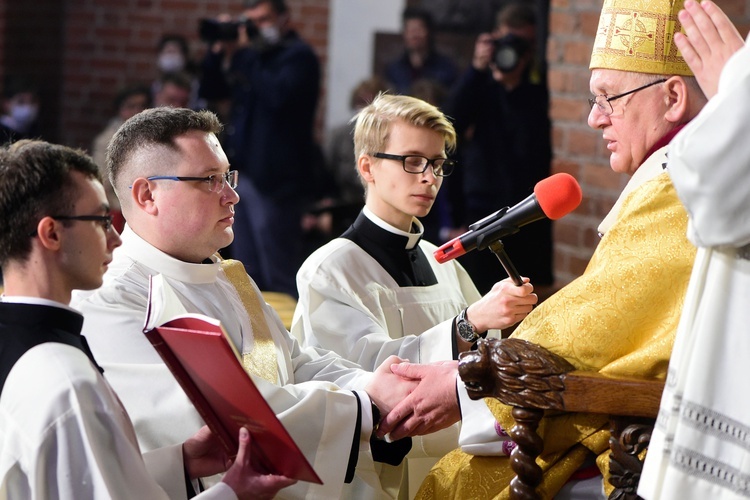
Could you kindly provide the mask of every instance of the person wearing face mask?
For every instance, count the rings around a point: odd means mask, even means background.
[[[151,98],[154,103],[159,103],[159,95],[163,92],[164,82],[169,81],[172,75],[188,75],[190,84],[190,93],[187,105],[190,109],[198,110],[206,108],[206,102],[199,97],[199,80],[195,65],[191,60],[187,41],[184,36],[175,34],[163,34],[157,46],[157,60],[158,76],[151,85]]]
[[[530,194],[536,183],[551,174],[552,147],[548,89],[535,54],[538,20],[537,10],[527,2],[511,2],[497,13],[495,31],[477,36],[471,65],[458,80],[445,104],[445,112],[453,118],[459,137],[459,158],[464,166],[463,173],[449,184],[455,235],[464,233],[468,225],[505,206],[512,206]],[[506,251],[521,274],[532,277],[536,285],[548,287],[554,284],[552,221],[542,220],[503,241]],[[463,257],[463,263],[481,293],[485,293],[500,279],[505,277],[504,271],[490,252],[475,252]]]
[[[213,42],[202,65],[201,96],[211,101],[229,102],[228,125],[223,138],[223,145],[233,167],[241,172],[243,182],[238,189],[244,203],[235,212],[235,239],[230,251],[233,257],[243,262],[262,290],[283,292],[296,296],[295,274],[304,259],[301,219],[308,204],[317,198],[310,188],[310,170],[322,165],[322,154],[313,137],[313,128],[320,88],[320,63],[312,48],[292,29],[289,11],[284,0],[245,0],[243,16],[248,22],[240,24],[237,42]]]
[[[12,143],[22,139],[38,136],[37,123],[39,104],[37,90],[31,82],[22,77],[8,76],[4,83],[2,97],[2,114],[0,118],[0,144]]]
[[[167,73],[177,72],[186,69],[188,57],[188,47],[185,38],[179,35],[165,34],[161,39],[158,45],[157,65],[161,73]]]

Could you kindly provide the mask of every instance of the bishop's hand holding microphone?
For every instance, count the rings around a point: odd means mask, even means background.
[[[578,207],[582,198],[581,189],[575,178],[565,173],[558,173],[539,181],[534,188],[534,193],[512,207],[505,207],[470,225],[467,232],[447,242],[434,252],[434,256],[438,262],[445,263],[475,249],[483,250],[490,247],[515,283],[520,286],[523,281],[505,252],[500,240],[504,237],[517,233],[522,226],[545,218],[556,220],[566,215]]]

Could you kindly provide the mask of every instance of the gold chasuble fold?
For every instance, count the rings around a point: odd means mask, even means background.
[[[666,172],[662,171],[626,196],[615,222],[602,238],[584,273],[541,304],[521,323],[512,336],[536,343],[567,359],[578,369],[625,376],[665,377],[686,290],[696,251],[686,238],[687,215]],[[538,462],[545,472],[540,491],[544,498],[551,498],[583,462],[589,451],[601,456],[597,463],[606,468],[609,436],[604,415],[564,414],[543,418],[539,431],[545,441],[545,449]],[[508,457],[472,456],[456,450],[441,459],[424,483],[417,498],[508,498],[510,480],[513,476]],[[488,398],[487,404],[501,425],[507,429],[514,426],[509,407]]]
[[[252,328],[254,344],[252,350],[248,353],[244,352],[243,346],[242,362],[245,369],[248,373],[258,376],[274,384],[278,383],[278,375],[276,349],[271,334],[264,316],[262,306],[259,298],[242,263],[236,260],[229,259],[221,261],[222,269],[231,283],[235,288],[249,316]]]

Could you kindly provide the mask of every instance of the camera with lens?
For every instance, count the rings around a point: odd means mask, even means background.
[[[238,31],[242,26],[246,31],[249,39],[257,36],[258,31],[253,22],[248,19],[235,20],[222,22],[215,19],[201,19],[199,23],[199,35],[202,40],[210,43],[218,41],[236,41],[238,38]]]
[[[494,47],[492,60],[501,72],[509,72],[516,68],[522,58],[530,49],[531,45],[529,41],[524,38],[511,33],[493,41]]]

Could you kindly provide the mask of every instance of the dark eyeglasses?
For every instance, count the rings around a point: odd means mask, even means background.
[[[238,181],[238,170],[233,170],[222,174],[213,174],[206,177],[169,176],[155,176],[147,177],[148,181],[157,180],[190,181],[202,181],[208,183],[209,192],[221,192],[227,183],[233,190],[237,187]]]
[[[591,109],[595,105],[597,106],[600,112],[606,116],[610,116],[613,112],[613,108],[611,102],[622,97],[626,96],[647,88],[667,81],[666,77],[658,80],[654,81],[632,90],[612,96],[608,96],[604,94],[597,95],[593,98],[588,99]]]
[[[423,174],[429,166],[432,166],[434,175],[440,177],[447,177],[452,173],[457,163],[455,160],[444,158],[436,158],[430,159],[420,155],[396,155],[379,152],[371,154],[376,158],[393,160],[401,162],[404,172],[415,174]]]
[[[56,215],[51,216],[51,218],[62,221],[66,220],[81,221],[94,221],[99,222],[105,231],[109,231],[112,227],[113,219],[112,215],[84,215],[76,216]]]
[[[92,221],[99,222],[106,233],[112,228],[113,218],[111,215],[82,215],[78,216],[60,215],[54,215],[50,218],[61,221],[71,220],[69,221]],[[37,235],[37,229],[29,233],[30,238]]]

